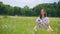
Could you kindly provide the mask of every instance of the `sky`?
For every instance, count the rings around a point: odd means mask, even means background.
[[[0,0],[0,2],[4,2],[3,3],[8,5],[15,6],[22,7],[22,8],[27,5],[28,6],[31,8],[32,8],[39,4],[48,3],[58,2],[60,0]]]

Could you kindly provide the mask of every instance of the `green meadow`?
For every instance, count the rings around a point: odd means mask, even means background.
[[[52,28],[54,31],[53,32],[51,31],[48,32],[46,29],[42,29],[42,28],[37,31],[33,31],[35,30],[33,29],[36,23],[35,21],[37,17],[31,17],[19,16],[0,16],[0,34],[60,34],[60,18],[56,17],[49,17],[50,21],[50,24]]]

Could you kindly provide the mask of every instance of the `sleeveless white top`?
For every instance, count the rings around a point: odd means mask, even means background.
[[[50,21],[48,17],[45,17],[42,21],[42,18],[41,20],[39,16],[36,20],[37,23],[44,24],[48,24]]]

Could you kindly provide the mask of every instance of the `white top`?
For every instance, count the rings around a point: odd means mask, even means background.
[[[36,20],[37,23],[44,24],[44,23],[47,24],[50,22],[48,17],[45,17],[42,21],[42,18],[41,20],[39,16]]]

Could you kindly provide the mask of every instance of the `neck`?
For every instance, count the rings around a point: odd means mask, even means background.
[[[42,18],[44,18],[44,15],[42,15]]]

